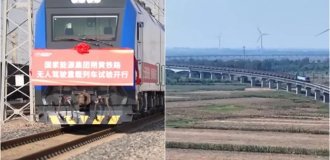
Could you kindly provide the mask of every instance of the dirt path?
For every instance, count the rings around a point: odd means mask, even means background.
[[[205,122],[210,123],[214,123],[218,122],[223,123],[247,123],[252,124],[250,123],[261,124],[273,124],[271,125],[281,124],[300,125],[320,125],[325,126],[329,125],[329,119],[327,118],[323,118],[320,120],[304,120],[286,119],[267,118],[235,118],[237,119],[219,120],[210,120]]]
[[[220,130],[198,129],[179,129],[167,128],[166,133],[167,141],[182,142],[205,143],[225,144],[248,145],[273,146],[290,147],[294,147],[312,149],[327,149],[329,142],[329,136],[327,135],[300,134],[292,133],[265,132],[246,131],[228,130]]]
[[[186,101],[178,102],[166,102],[166,108],[172,108],[191,107],[202,106],[206,106],[214,104],[220,105],[223,104],[232,104],[241,105],[245,103],[246,104],[259,104],[261,103],[265,105],[275,103],[279,103],[279,102],[283,103],[283,101],[290,101],[288,100],[279,99],[267,98],[234,98],[230,99],[223,99],[205,100]]]
[[[233,93],[234,92],[243,92],[241,91],[193,91],[191,92],[186,93],[188,92],[182,92],[188,94],[188,95],[191,94],[196,94],[200,95],[202,94],[213,95],[211,94],[218,95],[223,95],[221,94],[229,95]]]
[[[245,91],[272,91],[272,89],[266,88],[245,88]]]
[[[234,118],[236,119],[216,120],[212,120],[200,121],[193,125],[196,127],[200,127],[207,128],[207,127],[218,128],[224,127],[225,128],[238,128],[263,129],[268,130],[266,129],[273,130],[271,129],[278,130],[284,130],[282,131],[290,130],[295,129],[293,130],[298,130],[315,131],[328,132],[329,128],[329,119],[327,118],[322,118],[313,120],[307,119],[291,119],[271,118]]]
[[[329,158],[327,157],[310,156],[300,155],[280,154],[258,153],[237,152],[217,151],[196,150],[176,149],[166,149],[166,159],[169,160],[186,160],[190,159],[207,160],[260,160],[311,160],[326,160]]]
[[[262,126],[267,126],[282,127],[280,126],[287,127],[292,127],[309,128],[313,128],[321,130],[328,130],[329,128],[329,119],[327,118],[323,118],[320,120],[312,120],[298,119],[300,120],[294,119],[290,119],[270,118],[234,118],[236,119],[216,120],[211,120],[200,122],[200,124],[216,126],[229,125],[237,126],[237,125],[241,126],[242,125],[257,126],[264,127]]]

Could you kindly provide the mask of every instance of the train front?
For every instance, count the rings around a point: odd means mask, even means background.
[[[65,125],[88,124],[118,124],[132,121],[133,115],[133,106],[136,105],[136,100],[134,64],[135,60],[134,56],[136,17],[136,12],[130,0],[44,0],[41,5],[37,14],[36,20],[35,37],[35,48],[32,53],[31,58],[32,64],[30,70],[32,84],[35,86],[35,99],[36,111],[39,121],[48,123]]]

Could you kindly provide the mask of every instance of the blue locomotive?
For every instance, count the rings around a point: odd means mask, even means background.
[[[150,8],[146,7],[144,3],[136,0],[43,0],[36,16],[35,29],[35,49],[48,53],[48,50],[58,50],[73,49],[78,44],[82,42],[93,50],[129,49],[134,51],[134,59],[126,59],[134,64],[134,80],[133,85],[111,85],[110,82],[108,86],[94,85],[86,86],[61,84],[55,85],[35,85],[35,103],[39,121],[55,124],[69,124],[73,125],[78,124],[118,124],[131,121],[136,116],[146,114],[164,109],[164,100],[165,80],[164,76],[165,64],[164,41],[164,27],[152,14]]]

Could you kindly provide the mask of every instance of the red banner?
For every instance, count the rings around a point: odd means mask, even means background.
[[[109,49],[105,50],[99,49],[89,50],[89,54],[79,54],[76,50],[70,49],[60,49],[56,50],[48,49],[35,49],[32,53],[32,67],[30,68],[31,80],[33,85],[64,86],[132,86],[134,81],[134,51],[126,49]]]
[[[142,82],[147,83],[158,83],[158,67],[155,65],[143,62],[142,65],[143,74],[142,75]]]

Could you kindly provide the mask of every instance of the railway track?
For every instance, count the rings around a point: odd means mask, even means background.
[[[163,114],[157,113],[156,114],[143,118],[137,120],[133,122],[120,125],[113,127],[105,125],[101,126],[78,126],[64,127],[60,129],[52,131],[37,134],[29,136],[7,141],[1,143],[1,160],[20,159],[25,160],[44,159],[48,159],[64,153],[84,145],[88,144],[106,137],[112,136],[118,133],[128,133],[133,132],[137,130],[153,123],[164,119]]]

